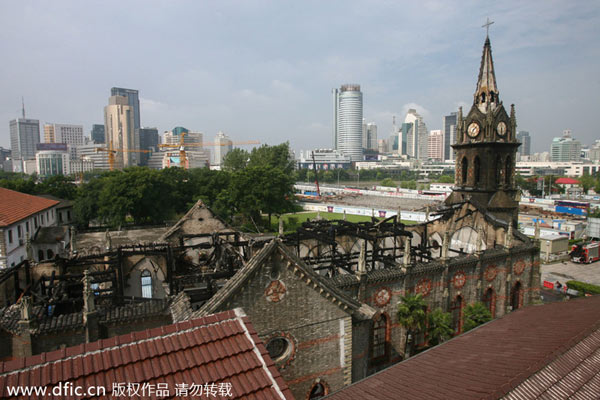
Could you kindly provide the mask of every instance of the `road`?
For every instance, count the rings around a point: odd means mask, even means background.
[[[545,280],[552,282],[558,281],[563,283],[569,280],[576,280],[600,286],[600,261],[590,264],[579,264],[568,261],[560,263],[543,265],[541,267],[542,282]]]

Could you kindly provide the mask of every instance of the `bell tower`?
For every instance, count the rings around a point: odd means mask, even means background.
[[[456,142],[452,146],[456,152],[455,181],[455,189],[447,199],[446,204],[450,205],[470,200],[474,200],[492,214],[506,222],[512,221],[516,225],[518,214],[518,189],[515,184],[516,151],[520,144],[516,139],[516,121],[514,105],[511,105],[509,117],[500,98],[496,80],[489,35],[486,35],[477,84],[473,99],[473,104],[465,118],[461,107],[458,112]]]

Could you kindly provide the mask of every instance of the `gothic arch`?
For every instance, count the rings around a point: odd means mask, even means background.
[[[474,161],[474,186],[478,186],[480,184],[481,176],[481,162],[479,156],[475,156]]]
[[[495,167],[495,186],[497,187],[501,185],[502,183],[502,177],[503,171],[502,160],[499,154],[496,158]]]
[[[428,241],[428,245],[430,248],[431,255],[433,258],[437,258],[441,256],[441,250],[443,243],[443,239],[441,235],[437,232],[436,232],[430,236]]]
[[[505,166],[505,183],[507,186],[511,185],[512,168],[511,161],[511,157],[510,155],[506,157]]]
[[[370,342],[371,346],[371,362],[377,362],[386,361],[389,355],[390,327],[390,319],[387,313],[383,312],[374,316]]]
[[[492,318],[495,318],[496,300],[496,295],[494,290],[492,287],[488,287],[484,293],[482,300],[490,312],[492,316]]]
[[[457,250],[465,252],[470,254],[477,251],[477,247],[478,233],[473,227],[469,226],[465,226],[453,232],[451,239],[449,248],[453,250]],[[481,240],[481,250],[485,250],[487,246],[483,237]]]
[[[467,184],[468,174],[468,160],[466,156],[463,156],[461,163],[461,183],[462,185],[466,185]]]
[[[459,335],[462,331],[463,325],[463,315],[464,301],[463,296],[459,294],[453,299],[451,306],[452,322],[455,335]]]
[[[517,281],[513,287],[511,291],[510,304],[512,308],[513,311],[521,307],[523,302],[523,290],[522,285],[520,281]]]

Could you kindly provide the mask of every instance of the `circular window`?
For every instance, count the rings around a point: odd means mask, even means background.
[[[280,361],[286,358],[291,352],[291,343],[287,338],[283,337],[276,337],[269,340],[266,346],[267,351],[274,362]]]

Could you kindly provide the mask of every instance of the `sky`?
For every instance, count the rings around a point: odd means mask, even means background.
[[[142,125],[164,131],[179,125],[205,134],[205,140],[212,140],[218,131],[223,131],[235,141],[256,140],[272,146],[288,140],[294,150],[332,147],[332,89],[348,82],[362,85],[365,121],[377,123],[379,139],[388,137],[392,129],[392,116],[403,122],[407,109],[416,108],[429,129],[442,129],[442,117],[462,107],[468,109],[472,103],[486,31],[481,25],[491,18],[490,36],[500,96],[506,108],[515,103],[518,129],[530,131],[533,152],[549,151],[551,140],[567,129],[585,145],[600,139],[600,130],[596,113],[600,111],[600,2],[552,0],[504,1],[473,0],[367,1],[226,1],[132,1],[48,1],[6,0],[0,1],[0,55],[0,146],[10,147],[9,121],[21,115],[21,97],[25,99],[26,116],[44,123],[82,124],[88,137],[92,124],[103,124],[103,111],[113,86],[139,89]]]

